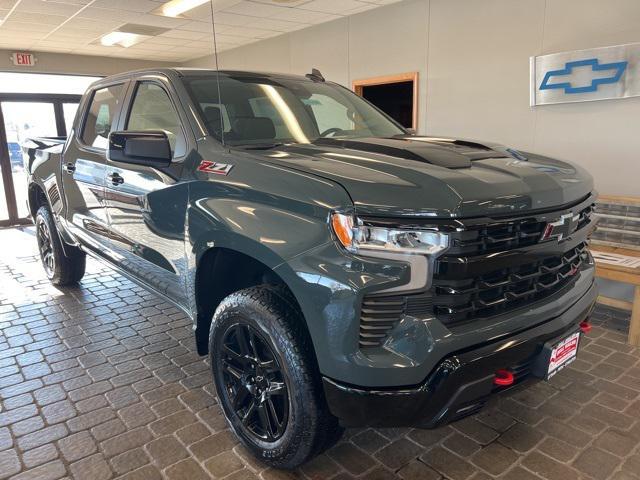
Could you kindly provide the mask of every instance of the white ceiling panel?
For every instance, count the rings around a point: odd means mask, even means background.
[[[322,23],[341,18],[340,15],[333,13],[325,13],[316,11],[304,10],[301,8],[283,8],[277,18],[279,20],[297,22],[311,24],[315,24]]]
[[[207,3],[189,11],[177,18],[165,17],[157,14],[158,8],[168,0],[0,0],[0,48],[33,49],[44,51],[62,51],[81,54],[180,62],[210,54],[213,50],[211,6]],[[216,41],[219,52],[340,18],[401,0],[292,0],[285,2],[281,0],[213,0],[215,9]],[[126,23],[168,29],[158,35],[128,48],[103,46],[99,44],[100,37],[124,26]]]
[[[204,33],[199,31],[190,31],[179,29],[174,29],[169,31],[168,31],[161,34],[157,37],[165,37],[181,39],[186,40],[199,40],[206,37],[212,35],[208,32]]]
[[[286,10],[293,7],[287,7],[279,6],[273,3],[269,4],[265,3],[259,3],[251,1],[244,1],[233,6],[225,10],[227,12],[263,18],[277,18],[282,12],[282,10]]]
[[[155,9],[159,6],[159,3],[148,0],[96,0],[90,4],[92,7],[121,10],[134,12],[145,13],[149,12]]]
[[[183,18],[173,18],[165,17],[157,15],[149,14],[144,14],[137,16],[131,16],[128,20],[129,23],[133,23],[138,24],[154,26],[166,28],[179,28],[184,25],[190,22],[191,20]]]
[[[244,15],[223,11],[215,13],[215,19],[216,25],[220,24],[225,25],[242,26],[252,22],[256,22],[256,17]]]
[[[199,32],[203,34],[208,34],[212,35],[212,27],[211,23],[194,21],[190,21],[180,26],[180,30],[192,31]]]
[[[290,0],[285,3],[280,3],[281,6],[292,7],[299,7],[307,3],[311,0],[294,0],[292,1]],[[254,3],[258,3],[269,4],[273,5],[275,2],[272,0],[253,0]]]
[[[186,41],[183,39],[169,37],[163,36],[157,36],[141,42],[141,44],[164,46],[165,48],[178,46],[185,45]]]
[[[31,23],[21,22],[13,20],[10,15],[5,21],[0,28],[0,32],[10,31],[14,32],[19,32],[22,34],[27,34],[35,32],[43,32],[47,33],[51,31],[54,27],[50,25]]]
[[[9,9],[13,8],[17,1],[18,0],[0,0],[0,9]]]
[[[16,9],[10,16],[10,20],[19,22],[32,23],[51,25],[56,26],[67,20],[68,17],[57,15],[44,14],[40,13],[35,13],[21,12]]]
[[[45,14],[60,15],[68,17],[76,13],[83,5],[76,5],[54,1],[30,0],[21,0],[16,9],[16,12],[38,13]]]
[[[262,28],[274,31],[283,32],[288,32],[296,30],[310,26],[309,24],[297,22],[283,21],[279,19],[267,18],[256,19],[254,18],[244,25],[249,28]]]
[[[94,7],[91,6],[86,8],[79,12],[77,16],[80,18],[84,18],[100,20],[110,20],[127,21],[132,16],[132,12],[116,9],[106,9]]]
[[[356,0],[311,0],[310,2],[303,4],[300,8],[303,10],[307,10],[331,14],[342,15],[349,15],[351,11],[354,11],[367,5],[367,2],[364,2]]]
[[[90,19],[78,17],[74,17],[59,28],[69,30],[74,29],[92,31],[102,31],[106,30],[111,31],[123,23],[121,20],[110,20],[104,19],[100,20],[96,19]]]

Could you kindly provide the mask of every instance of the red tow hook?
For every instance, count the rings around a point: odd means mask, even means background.
[[[592,329],[592,325],[588,322],[590,321],[584,320],[586,321],[582,321],[579,325],[580,329],[584,334],[588,334]]]
[[[500,369],[495,372],[495,377],[493,381],[494,384],[500,386],[511,386],[514,382],[514,377],[513,373],[506,369]]]

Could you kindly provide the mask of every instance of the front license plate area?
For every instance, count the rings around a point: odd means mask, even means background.
[[[571,363],[576,359],[578,350],[581,332],[577,331],[565,336],[558,340],[544,344],[543,348],[536,361],[533,370],[534,375],[549,380],[560,371]]]

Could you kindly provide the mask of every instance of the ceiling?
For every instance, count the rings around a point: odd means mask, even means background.
[[[27,50],[180,62],[210,54],[213,50],[211,6],[206,4],[184,13],[180,19],[151,14],[167,0],[0,0],[0,49]],[[400,0],[214,0],[218,52],[226,50],[382,6]],[[125,24],[147,25],[167,30],[128,48],[117,46],[106,47],[100,44],[101,37]]]

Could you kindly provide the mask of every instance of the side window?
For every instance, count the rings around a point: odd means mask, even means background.
[[[114,117],[117,112],[124,86],[119,84],[96,90],[93,95],[82,133],[81,140],[87,145],[104,149],[108,148],[108,136],[114,121]]]
[[[186,151],[186,143],[179,118],[167,93],[159,85],[149,82],[142,82],[138,84],[127,122],[126,130],[142,131],[147,130],[163,130],[167,135],[175,158],[184,155]]]

